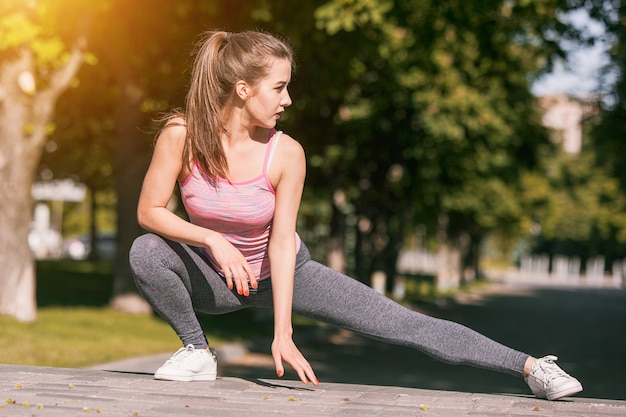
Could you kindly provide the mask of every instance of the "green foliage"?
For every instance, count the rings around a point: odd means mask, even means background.
[[[87,24],[94,11],[102,8],[103,3],[96,4],[83,2],[79,0],[66,0],[62,2],[51,0],[24,1],[20,0],[3,0],[0,4],[0,57],[6,58],[12,56],[19,50],[28,50],[34,55],[37,72],[43,83],[50,71],[58,68],[65,64],[69,57],[69,46],[78,41],[83,33],[75,28]]]
[[[605,71],[618,77],[614,90],[609,93],[603,106],[600,116],[600,121],[594,127],[592,133],[594,140],[593,145],[599,156],[599,162],[604,166],[609,168],[611,173],[620,180],[620,192],[626,192],[626,142],[624,138],[626,134],[626,6],[621,2],[603,2],[597,1],[591,3],[595,6],[591,10],[592,15],[604,23],[607,29],[608,36],[612,36],[613,47],[608,51],[611,57],[611,61]],[[614,8],[606,9],[609,4],[614,4]]]
[[[15,2],[4,0],[0,5],[0,15],[3,16],[0,20],[0,51],[4,51],[16,48],[29,43],[36,39],[40,31],[37,25],[33,23],[25,11],[21,10],[15,10],[15,4],[9,4]]]
[[[527,173],[522,177],[524,201],[527,205],[530,216],[528,220],[540,232],[535,243],[540,250],[569,255],[576,254],[586,256],[601,254],[609,256],[619,256],[622,252],[618,247],[625,244],[624,214],[626,210],[626,197],[619,189],[619,181],[607,174],[606,170],[597,166],[594,151],[588,150],[579,155],[560,154],[556,155],[545,155],[541,165],[542,169],[533,173]],[[576,253],[572,253],[562,242],[576,242]]]
[[[112,188],[119,171],[113,159],[116,152],[145,157],[145,147],[131,148],[126,142],[116,142],[119,132],[119,109],[129,91],[139,99],[131,106],[137,141],[150,141],[154,127],[150,119],[163,110],[182,105],[190,60],[188,52],[199,31],[213,27],[235,30],[257,28],[283,35],[296,47],[297,70],[290,89],[294,102],[279,126],[303,143],[310,163],[300,225],[318,239],[328,232],[334,190],[343,190],[361,223],[363,242],[371,238],[381,224],[389,241],[401,241],[418,224],[425,224],[431,236],[440,211],[450,214],[450,236],[468,232],[478,238],[494,231],[510,236],[526,234],[533,222],[540,222],[546,237],[623,236],[624,217],[617,214],[621,203],[614,193],[615,181],[585,163],[569,166],[560,178],[575,176],[574,168],[589,169],[570,185],[542,173],[549,165],[540,153],[551,146],[528,86],[533,77],[548,68],[553,58],[564,55],[559,39],[590,42],[582,33],[556,19],[561,12],[592,4],[597,15],[604,13],[600,1],[524,1],[476,2],[413,0],[248,1],[176,2],[175,6],[164,0],[128,3],[115,0],[87,10],[93,17],[89,25],[90,60],[97,65],[82,68],[79,84],[60,102],[54,139],[58,150],[45,154],[44,162],[58,177],[75,173],[96,190]],[[610,146],[602,159],[615,166],[615,175],[625,171],[618,133],[624,124],[618,105],[613,113],[604,115],[609,127],[604,134]],[[74,18],[82,8],[76,6],[69,15]],[[624,19],[613,22],[616,34]],[[49,45],[50,56],[62,54]],[[70,29],[63,29],[61,39],[66,39]],[[579,211],[565,213],[563,206]]]
[[[404,220],[409,212],[412,224],[424,223],[434,230],[437,213],[450,212],[452,234],[468,231],[477,236],[496,230],[520,233],[524,218],[518,193],[520,173],[536,164],[536,147],[547,143],[547,133],[541,126],[528,83],[528,74],[536,72],[557,48],[556,44],[542,35],[542,31],[553,28],[558,2],[506,2],[499,8],[480,2],[438,2],[397,0],[390,9],[388,1],[333,1],[316,10],[317,26],[338,37],[348,37],[358,45],[343,58],[349,71],[343,98],[337,106],[335,142],[344,144],[339,155],[329,152],[332,148],[329,143],[316,164],[330,171],[335,179],[342,178],[349,195],[357,202],[357,214],[371,219],[379,217],[391,226],[400,215],[402,227],[388,230],[391,234],[413,233]],[[394,170],[402,173],[401,177],[390,183],[388,173]],[[393,208],[383,208],[389,201],[393,201]]]
[[[384,24],[386,20],[386,13],[392,9],[393,5],[393,0],[331,0],[317,8],[315,12],[316,26],[320,29],[324,29],[329,35],[333,35],[342,30],[349,32],[368,24],[379,25]]]
[[[518,235],[522,235],[522,221],[524,214],[519,202],[519,196],[518,191],[500,179],[495,177],[487,179],[468,180],[464,186],[455,193],[446,195],[441,204],[447,212],[463,213],[475,221],[474,226],[486,232],[500,231]]]

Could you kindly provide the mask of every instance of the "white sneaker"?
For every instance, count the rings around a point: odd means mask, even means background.
[[[536,397],[550,400],[554,400],[575,394],[584,389],[579,381],[562,370],[555,362],[558,358],[552,355],[549,355],[537,360],[533,365],[530,374],[524,378],[533,393]]]
[[[186,381],[212,381],[216,379],[217,371],[217,358],[214,350],[210,349],[210,353],[205,349],[196,349],[191,344],[183,348],[181,348],[168,359],[155,373],[154,378],[161,380]]]

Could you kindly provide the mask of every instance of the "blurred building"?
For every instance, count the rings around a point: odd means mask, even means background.
[[[582,124],[585,119],[597,113],[597,101],[591,99],[587,100],[575,99],[563,94],[552,96],[545,96],[539,97],[538,102],[543,114],[542,121],[543,125],[552,130],[552,138],[555,142],[560,144],[564,152],[574,154],[580,153],[582,146]]]

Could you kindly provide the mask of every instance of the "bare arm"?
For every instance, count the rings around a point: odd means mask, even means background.
[[[285,135],[277,151],[275,160],[280,171],[276,188],[276,205],[269,244],[269,252],[273,293],[274,311],[274,340],[272,346],[272,350],[278,376],[282,376],[284,372],[282,360],[287,361],[295,370],[304,383],[312,382],[317,385],[318,381],[310,365],[295,345],[292,339],[293,330],[291,321],[296,250],[295,236],[296,230],[296,222],[306,174],[306,163],[303,149],[297,142]]]
[[[235,285],[239,293],[248,295],[248,276],[253,286],[256,286],[256,279],[249,265],[241,253],[217,232],[192,224],[173,213],[166,208],[167,204],[173,193],[177,180],[185,178],[189,173],[188,165],[183,163],[183,151],[185,139],[185,127],[180,125],[171,125],[162,131],[157,141],[151,163],[145,176],[139,200],[137,215],[141,226],[168,239],[209,249],[224,272],[227,282],[231,288]]]

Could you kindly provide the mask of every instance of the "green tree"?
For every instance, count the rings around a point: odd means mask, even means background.
[[[40,162],[39,175],[42,180],[54,178],[58,179],[74,178],[87,186],[88,191],[87,196],[88,217],[81,222],[81,233],[88,231],[91,239],[90,248],[96,248],[95,237],[101,232],[96,217],[101,208],[114,213],[116,208],[110,198],[114,189],[114,179],[113,160],[115,153],[114,143],[111,132],[114,122],[111,110],[111,89],[102,88],[108,84],[107,72],[98,63],[98,58],[91,54],[91,65],[84,66],[79,74],[79,81],[75,87],[70,89],[58,102],[55,120],[56,129],[52,135]],[[94,250],[89,254],[91,260],[98,260],[98,251]],[[110,232],[114,224],[107,224],[107,231]],[[64,226],[63,237],[67,233]]]
[[[354,186],[349,193],[357,207],[366,254],[362,259],[372,259],[372,267],[393,271],[397,246],[417,222],[425,224],[439,237],[440,254],[453,253],[452,242],[457,237],[470,236],[476,248],[485,234],[495,230],[518,231],[523,219],[520,202],[517,198],[521,173],[536,164],[538,147],[548,145],[548,134],[542,126],[529,85],[530,75],[537,72],[555,55],[564,54],[558,42],[558,34],[571,31],[555,17],[570,6],[561,1],[530,2],[522,1],[485,2],[386,0],[341,1],[335,0],[318,9],[318,22],[330,35],[347,36],[359,46],[352,49],[348,69],[352,78],[336,116],[335,141],[346,145],[335,154],[332,178],[343,177],[336,172],[344,172]]]
[[[536,236],[532,249],[540,253],[557,254],[587,258],[601,254],[610,260],[624,256],[624,252],[619,250],[619,246],[625,243],[624,225],[626,205],[626,198],[619,188],[619,181],[607,174],[606,169],[597,166],[596,158],[592,148],[587,148],[584,152],[578,155],[563,153],[556,154],[550,153],[543,156],[539,169],[522,177],[524,201],[529,214],[527,226],[533,226]]]
[[[191,63],[190,52],[197,37],[203,30],[222,27],[234,31],[254,26],[255,19],[264,19],[263,2],[229,1],[210,2],[183,0],[174,3],[164,0],[142,0],[131,3],[116,0],[110,2],[90,28],[91,48],[98,64],[86,71],[82,89],[73,97],[68,97],[67,107],[72,109],[73,126],[66,122],[63,141],[67,152],[83,156],[83,166],[79,168],[81,176],[91,187],[114,186],[117,203],[117,246],[112,306],[123,311],[148,311],[147,306],[136,290],[128,264],[128,253],[133,239],[143,232],[136,220],[136,210],[141,184],[151,156],[151,145],[157,128],[152,121],[160,113],[183,105],[189,67]],[[97,177],[103,174],[108,175],[105,184]],[[65,152],[60,150],[62,161],[67,159]],[[85,147],[84,140],[93,142]]]
[[[592,119],[592,127],[587,131],[589,140],[585,152],[591,156],[593,165],[587,161],[578,161],[581,166],[589,168],[582,184],[579,166],[570,168],[568,178],[574,178],[571,182],[579,181],[581,189],[576,192],[579,197],[592,198],[592,202],[571,201],[580,203],[576,207],[577,215],[587,214],[586,223],[572,222],[571,229],[579,234],[575,242],[582,253],[588,256],[603,255],[609,260],[626,257],[626,217],[624,213],[623,202],[626,198],[626,144],[624,140],[626,135],[626,7],[622,1],[572,1],[574,6],[584,7],[588,12],[590,17],[604,26],[604,32],[599,37],[583,32],[573,39],[582,44],[593,44],[600,41],[609,46],[608,53],[610,61],[600,74],[598,96],[600,108],[600,113]],[[544,249],[553,250],[555,246],[561,250],[564,242],[553,234],[545,238]],[[560,226],[561,222],[555,220],[554,227]],[[583,224],[587,226],[587,230],[582,230]],[[568,218],[575,219],[575,214]]]
[[[0,313],[12,316],[24,321],[36,320],[36,312],[34,263],[28,244],[28,237],[31,220],[31,188],[39,160],[49,135],[54,128],[53,117],[56,102],[59,97],[70,85],[83,61],[86,40],[84,34],[85,18],[67,12],[55,2],[40,1],[28,3],[12,0],[1,0],[0,5],[0,175],[2,179],[0,192],[0,261],[5,271],[1,278]],[[75,10],[87,10],[78,8],[76,1]]]
[[[606,72],[617,78],[614,88],[601,103],[602,105],[600,121],[592,132],[595,146],[599,153],[600,160],[604,166],[608,167],[615,176],[620,179],[622,191],[626,192],[626,142],[622,139],[626,136],[626,6],[621,1],[602,2],[592,2],[593,7],[590,14],[598,20],[604,23],[606,30],[606,36],[613,46],[608,50],[611,60]]]

